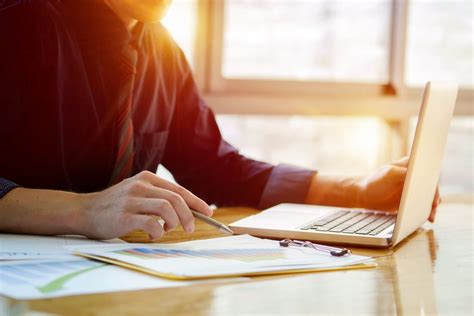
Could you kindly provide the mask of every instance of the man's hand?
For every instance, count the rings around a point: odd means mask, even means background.
[[[191,212],[191,208],[208,216],[212,216],[212,211],[206,203],[184,188],[180,186],[167,181],[150,172],[144,171],[101,192],[88,194],[86,198],[84,213],[81,222],[82,230],[87,237],[101,239],[107,239],[122,236],[134,230],[140,229],[148,232],[152,240],[161,237],[165,231],[169,231],[181,224],[186,232],[192,232],[194,228],[194,217]],[[165,222],[163,228],[156,218],[149,215],[160,216]]]
[[[360,192],[356,204],[360,207],[377,210],[393,211],[397,211],[400,203],[402,193],[408,165],[408,158],[407,157],[400,159],[400,160],[384,166],[373,174],[359,180]],[[429,217],[429,221],[434,222],[437,207],[440,203],[439,189],[437,187],[432,206],[431,213]]]
[[[406,157],[398,161],[384,166],[374,173],[366,177],[358,178],[352,178],[323,175],[318,173],[314,178],[307,197],[306,202],[312,204],[346,207],[357,207],[376,210],[391,211],[397,211],[399,207],[405,179],[407,171],[408,159]],[[437,187],[432,206],[431,213],[429,217],[429,221],[434,222],[436,210],[441,201]]]
[[[164,232],[172,229],[181,224],[187,232],[192,232],[194,228],[194,218],[191,212],[190,208],[209,216],[212,215],[212,211],[206,203],[182,187],[162,179],[150,172],[141,173],[101,192],[88,194],[80,194],[69,192],[50,190],[15,188],[3,197],[0,201],[0,232],[7,232],[46,235],[79,234],[90,238],[103,239],[108,239],[122,236],[134,230],[140,229],[148,232],[152,240],[160,237]],[[151,215],[162,217],[165,222],[164,227]]]

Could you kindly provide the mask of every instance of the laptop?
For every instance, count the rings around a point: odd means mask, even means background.
[[[263,211],[258,214],[236,221],[228,226],[237,234],[248,234],[256,236],[271,238],[287,238],[320,242],[342,244],[378,247],[389,247],[394,246],[416,230],[428,219],[439,178],[444,150],[451,118],[454,110],[458,87],[456,83],[434,82],[428,82],[425,87],[412,147],[408,164],[408,169],[397,214],[371,210],[296,204],[281,204]]]

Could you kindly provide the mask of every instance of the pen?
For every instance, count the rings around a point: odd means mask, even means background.
[[[191,210],[194,216],[198,219],[218,229],[223,232],[227,233],[234,234],[234,233],[228,226],[198,212],[193,210]]]

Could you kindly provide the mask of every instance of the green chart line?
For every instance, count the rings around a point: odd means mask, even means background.
[[[81,270],[70,273],[60,277],[42,286],[36,287],[41,293],[46,294],[54,292],[59,290],[63,288],[64,284],[81,274],[100,268],[105,266],[105,264],[99,264],[99,265],[91,267]]]

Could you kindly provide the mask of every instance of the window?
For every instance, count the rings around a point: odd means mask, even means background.
[[[222,66],[222,76],[228,78],[250,78],[334,81],[388,82],[388,65],[389,27],[391,2],[386,0],[359,1],[307,0],[225,0]]]
[[[431,1],[412,0],[409,3],[408,30],[406,74],[406,83],[411,86],[422,86],[427,80],[451,80],[459,82],[462,87],[474,87],[473,70],[473,30],[474,24],[473,15],[473,2],[468,0]]]

